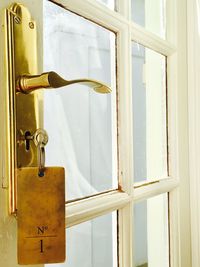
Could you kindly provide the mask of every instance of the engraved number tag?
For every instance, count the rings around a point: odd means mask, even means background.
[[[38,177],[38,167],[25,167],[17,170],[17,203],[18,211],[17,209],[18,227],[18,264],[33,264],[56,263],[65,261],[65,187],[64,168],[58,167],[49,167],[45,168],[44,177]]]

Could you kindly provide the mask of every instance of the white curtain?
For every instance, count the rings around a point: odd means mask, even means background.
[[[111,189],[113,185],[112,168],[112,134],[111,111],[111,96],[97,94],[85,86],[75,85],[61,89],[49,90],[44,91],[44,127],[47,131],[49,136],[49,141],[46,147],[46,166],[63,166],[66,171],[66,200],[84,197],[107,189]],[[110,84],[111,71],[110,68],[110,33],[106,30],[94,24],[47,1],[46,0],[44,8],[44,71],[55,71],[60,75],[68,79],[75,79],[83,77],[90,77]],[[112,234],[112,214],[100,218],[71,228],[67,232],[67,242],[66,246],[67,256],[67,263],[52,265],[57,267],[61,266],[72,267],[101,267],[103,263],[105,267],[111,267],[113,259]]]

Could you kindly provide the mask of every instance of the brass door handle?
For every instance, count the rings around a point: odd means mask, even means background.
[[[65,86],[72,84],[78,83],[89,86],[91,88],[98,93],[109,93],[112,91],[110,87],[103,83],[99,81],[90,79],[86,79],[66,80],[61,77],[55,72],[51,71],[51,72],[44,73],[40,75],[26,75],[20,76],[17,80],[16,87],[16,91],[19,92],[27,94],[35,90],[45,88],[57,88]]]

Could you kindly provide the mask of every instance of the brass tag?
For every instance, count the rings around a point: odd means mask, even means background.
[[[38,177],[38,167],[25,167],[17,170],[17,208],[18,228],[18,264],[35,264],[54,263],[65,262],[65,187],[64,168],[58,167],[49,167],[45,168],[45,172],[43,177]]]

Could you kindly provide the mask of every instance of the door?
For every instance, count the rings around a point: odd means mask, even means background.
[[[99,95],[89,88],[76,85],[52,91],[45,90],[39,106],[43,119],[40,126],[46,129],[49,135],[49,142],[46,147],[46,166],[64,166],[66,170],[66,209],[67,259],[65,263],[52,265],[56,266],[77,267],[123,266],[178,267],[191,266],[189,186],[188,175],[187,105],[186,27],[186,1],[141,1],[111,1],[78,0],[34,1],[23,0],[22,2],[29,10],[33,19],[37,24],[38,46],[38,73],[54,71],[67,79],[92,78],[108,84],[112,89],[112,93],[107,95]],[[17,266],[17,219],[8,213],[9,187],[9,149],[9,122],[8,95],[6,89],[6,68],[1,67],[1,171],[2,185],[0,197],[1,216],[0,229],[1,237],[0,262],[2,266],[11,267]],[[12,1],[5,0],[0,3],[2,24],[1,31],[1,47],[5,48],[5,32],[4,9],[9,7]],[[1,49],[1,65],[6,67],[5,49]]]

